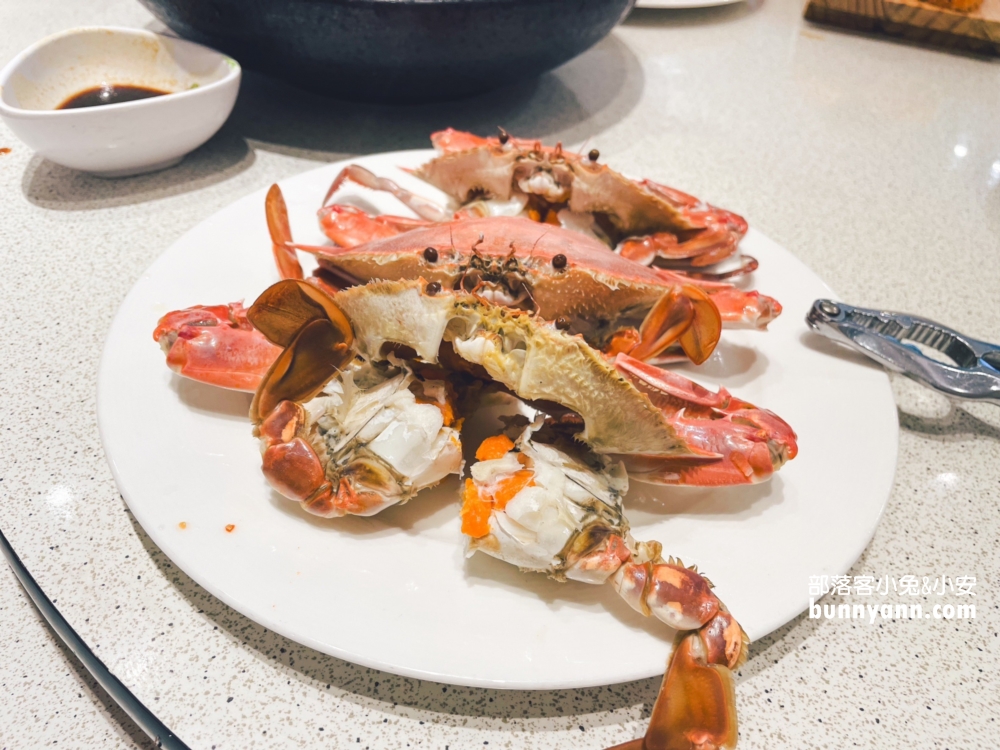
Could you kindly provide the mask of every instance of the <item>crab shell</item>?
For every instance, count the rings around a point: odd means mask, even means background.
[[[458,288],[465,277],[480,278],[493,284],[507,284],[512,296],[524,288],[538,314],[545,318],[615,319],[625,312],[641,310],[640,318],[667,291],[680,286],[655,269],[643,266],[609,252],[600,241],[561,227],[539,223],[523,217],[489,217],[427,226],[352,248],[324,248],[315,252],[321,266],[357,284],[376,279],[422,279],[440,284],[444,290]]]
[[[597,453],[632,454],[698,458],[702,456],[687,446],[648,397],[614,368],[613,364],[577,336],[571,336],[529,314],[486,303],[475,295],[441,290],[430,294],[426,280],[377,282],[339,292],[335,302],[352,322],[357,346],[362,355],[373,360],[385,359],[388,344],[404,344],[425,362],[436,363],[443,343],[450,343],[458,357],[483,368],[491,379],[505,386],[522,399],[553,402],[570,409],[581,417],[585,426],[579,436]]]

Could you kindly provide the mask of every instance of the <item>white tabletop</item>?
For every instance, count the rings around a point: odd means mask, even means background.
[[[192,747],[419,747],[602,748],[642,733],[658,680],[575,691],[509,692],[441,686],[356,667],[279,637],[229,609],[179,572],[134,522],[116,490],[100,446],[94,412],[96,365],[112,314],[142,271],[183,232],[240,196],[319,164],[356,154],[425,146],[430,131],[449,126],[486,133],[500,123],[512,133],[596,147],[620,171],[653,177],[737,211],[803,260],[853,304],[918,312],[983,339],[1000,341],[1000,71],[999,63],[804,24],[800,1],[779,0],[698,11],[637,11],[599,46],[551,74],[467,102],[403,109],[334,103],[248,73],[233,117],[215,138],[170,171],[115,182],[88,177],[40,160],[0,125],[0,207],[3,426],[0,432],[0,526],[65,616],[120,678]],[[875,622],[798,619],[754,645],[737,687],[742,747],[1000,747],[1000,608],[1000,409],[953,405],[903,380],[894,380],[902,433],[895,488],[874,539],[850,575],[976,578],[976,619]],[[8,570],[0,572],[0,748],[151,746],[139,731],[101,696],[44,626]],[[155,22],[132,0],[83,4],[57,0],[7,0],[0,9],[0,62],[44,35],[77,25],[147,26]],[[892,593],[872,601],[897,604],[905,600]]]

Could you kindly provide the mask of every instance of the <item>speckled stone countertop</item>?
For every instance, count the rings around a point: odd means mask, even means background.
[[[233,116],[216,137],[168,172],[115,181],[86,177],[37,158],[0,125],[0,205],[3,427],[0,431],[0,524],[40,583],[99,656],[170,726],[195,748],[304,747],[413,748],[601,748],[642,734],[658,680],[573,691],[510,692],[448,687],[393,676],[339,661],[275,635],[221,604],[174,567],[133,520],[116,489],[100,446],[94,411],[98,357],[114,311],[141,272],[183,232],[240,196],[321,163],[363,153],[425,146],[428,132],[447,125],[484,132],[501,122],[513,132],[573,143],[589,140],[622,171],[657,177],[732,209],[804,260],[846,300],[867,306],[920,312],[982,339],[1000,341],[1000,63],[813,27],[802,22],[799,0],[771,0],[700,11],[638,11],[599,46],[550,75],[463,103],[398,109],[328,102],[248,73]],[[895,380],[902,436],[895,485],[879,529],[851,575],[976,576],[976,620],[867,623],[797,619],[754,645],[737,688],[742,748],[1000,748],[1000,409],[953,405],[905,381]],[[0,569],[0,748],[152,746],[137,728],[104,698],[47,629],[5,566]],[[6,0],[0,8],[0,60],[5,61],[41,36],[77,25],[157,26],[138,3]]]

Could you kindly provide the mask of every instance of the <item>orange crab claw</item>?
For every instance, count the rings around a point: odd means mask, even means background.
[[[280,352],[280,348],[274,345],[250,325],[242,302],[227,305],[197,306],[168,313],[159,320],[153,336],[167,354],[167,363],[170,369],[187,378],[229,389],[253,392]]]
[[[622,256],[645,265],[652,265],[658,257],[671,261],[677,260],[686,261],[693,267],[698,268],[718,263],[734,254],[742,236],[733,232],[730,228],[709,222],[706,227],[694,233],[688,238],[682,240],[675,234],[668,232],[662,232],[633,239],[629,239],[621,243],[619,251]]]
[[[714,393],[677,374],[641,362],[625,354],[618,354],[615,361],[617,370],[646,394],[692,451],[699,455],[697,460],[649,455],[623,456],[631,477],[651,483],[714,486],[755,483],[766,480],[787,461],[797,455],[797,436],[790,426],[775,414],[732,396],[723,388]]]
[[[684,261],[691,266],[698,268],[718,263],[734,254],[740,241],[748,230],[747,221],[737,214],[711,205],[683,192],[649,180],[635,181],[639,187],[663,200],[677,211],[692,229],[677,233],[665,231],[627,239],[619,245],[618,252],[631,260],[650,266],[659,258],[669,261]]]
[[[616,746],[610,750],[734,750],[738,738],[734,681],[731,671],[725,666],[709,662],[704,642],[698,632],[689,632],[678,636],[645,736]]]
[[[448,128],[448,129],[432,133],[430,138],[434,148],[444,153],[453,153],[488,146],[500,147],[508,143],[517,148],[534,148],[539,150],[554,151],[556,148],[544,148],[537,140],[517,138],[512,136],[502,128],[498,128],[499,137],[481,137],[472,133]]]
[[[733,673],[746,659],[749,641],[743,630],[712,591],[711,583],[694,569],[672,558],[668,561],[628,562],[617,571],[614,580],[617,590],[633,608],[645,614],[654,616],[680,630],[644,737],[618,746],[613,750],[731,750],[737,743],[737,721]]]
[[[355,247],[371,241],[392,237],[421,226],[425,226],[431,223],[424,220],[384,215],[373,216],[353,206],[336,204],[322,207],[318,213],[321,229],[327,237],[340,247]]]
[[[431,141],[434,148],[447,153],[475,148],[489,144],[490,140],[465,131],[458,131],[452,128],[430,134]]]

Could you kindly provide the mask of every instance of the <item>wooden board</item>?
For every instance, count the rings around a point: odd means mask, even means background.
[[[961,13],[916,0],[810,0],[805,11],[805,18],[816,23],[838,26],[862,31],[879,32],[938,47],[965,50],[1000,57],[1000,0],[985,0],[979,9],[970,13]]]

